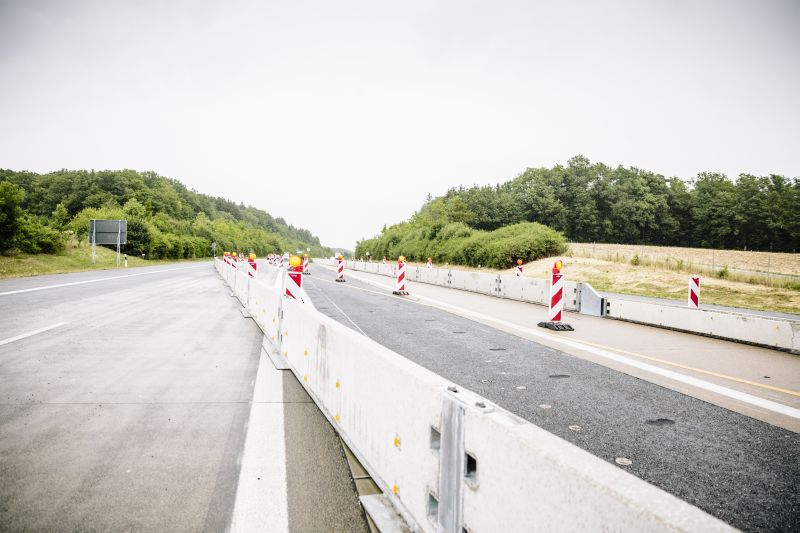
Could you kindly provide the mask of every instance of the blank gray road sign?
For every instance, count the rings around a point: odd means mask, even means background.
[[[112,244],[117,245],[119,236],[119,244],[126,244],[127,240],[127,220],[115,220],[93,219],[89,221],[89,243],[94,238],[95,244]]]

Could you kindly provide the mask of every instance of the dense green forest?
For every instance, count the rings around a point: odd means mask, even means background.
[[[60,171],[44,174],[0,169],[0,252],[54,253],[60,251],[70,237],[87,238],[89,219],[128,219],[128,240],[125,250],[128,254],[145,255],[149,258],[187,258],[211,256],[211,244],[216,240],[219,254],[223,250],[246,252],[252,251],[261,256],[274,252],[311,248],[313,253],[323,255],[331,253],[308,230],[296,228],[258,209],[189,190],[178,181],[159,176],[153,172],[119,171]]]
[[[800,244],[800,181],[776,175],[764,176],[740,175],[735,182],[718,173],[702,173],[688,182],[635,168],[610,167],[578,155],[565,166],[529,169],[511,181],[495,186],[453,188],[442,197],[430,198],[408,221],[385,228],[379,236],[358,243],[356,254],[363,255],[368,251],[375,256],[404,254],[418,260],[430,256],[437,260],[471,265],[510,266],[515,258],[535,259],[536,255],[520,246],[526,239],[543,238],[542,229],[519,223],[534,222],[544,224],[576,242],[599,242],[703,247],[794,252]],[[502,234],[491,236],[501,228],[516,235],[513,239]]]

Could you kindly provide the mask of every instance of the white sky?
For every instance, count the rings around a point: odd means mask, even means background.
[[[357,239],[374,236],[384,224],[402,221],[420,207],[427,193],[443,194],[450,186],[495,183],[511,179],[527,167],[552,166],[580,153],[611,165],[630,165],[687,179],[704,170],[800,176],[800,1],[667,0],[598,2],[356,1],[54,1],[0,0],[0,167],[46,172],[62,168],[153,170],[203,192],[251,204],[317,234],[326,245],[352,247]]]

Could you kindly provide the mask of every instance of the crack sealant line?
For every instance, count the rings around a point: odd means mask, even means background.
[[[677,372],[623,356],[612,352],[613,348],[578,340],[558,338],[554,335],[542,333],[534,329],[514,324],[510,322],[447,303],[428,297],[416,295],[417,303],[452,311],[462,316],[495,323],[507,328],[574,348],[587,351],[604,358],[701,389],[796,419],[800,419],[800,410],[793,407],[719,385]],[[351,278],[373,285],[391,290],[392,287],[350,273]],[[679,366],[673,363],[630,352],[624,352],[631,355],[676,366]],[[741,382],[742,379],[713,373],[712,375]],[[684,369],[710,373],[701,369],[682,366]],[[800,396],[798,392],[781,389],[782,392]],[[753,382],[745,382],[749,384],[769,388]]]
[[[323,291],[317,287],[313,281],[309,280],[314,287],[351,323],[361,334],[368,338],[370,338],[338,305]]]

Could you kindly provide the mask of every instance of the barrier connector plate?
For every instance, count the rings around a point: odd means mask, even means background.
[[[337,282],[346,282],[346,280],[344,279],[340,279],[338,278],[334,280]]]
[[[407,291],[393,291],[392,294],[397,295],[409,295],[409,292]]]
[[[566,323],[560,322],[540,322],[537,326],[556,331],[574,331],[574,328],[570,325]]]

